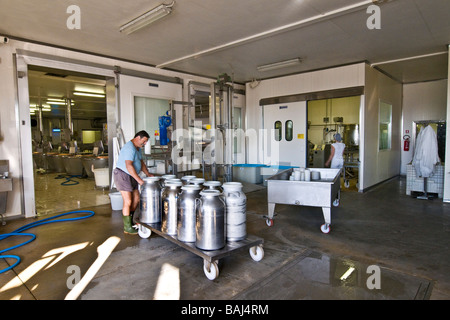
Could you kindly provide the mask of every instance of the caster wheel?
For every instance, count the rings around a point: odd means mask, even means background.
[[[141,238],[146,239],[150,238],[151,234],[152,234],[151,230],[147,228],[140,225],[138,228],[138,233]]]
[[[321,229],[322,233],[327,234],[329,233],[331,229],[330,230],[330,225],[328,224],[323,224],[320,229]]]
[[[268,227],[272,227],[274,223],[273,220],[274,219],[268,219],[270,218],[266,219],[266,223]]]
[[[249,250],[251,258],[255,261],[258,262],[262,260],[264,256],[264,250],[262,246],[260,245],[258,246],[256,246],[249,249],[251,250]]]
[[[340,203],[340,200],[339,199],[335,199],[333,203],[334,208],[335,207],[338,207]]]
[[[211,281],[216,279],[219,275],[219,270],[217,261],[209,263],[206,261],[204,261],[204,264],[203,269],[206,276]]]

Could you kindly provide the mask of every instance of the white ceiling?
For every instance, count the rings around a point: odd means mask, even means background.
[[[134,18],[160,4],[164,0],[136,0],[130,1],[108,0],[95,1],[81,0],[62,1],[46,0],[0,0],[0,34],[14,38],[48,44],[141,63],[215,78],[225,72],[239,83],[336,66],[366,61],[403,83],[444,79],[448,76],[448,45],[450,41],[450,0],[400,0],[380,1],[381,15],[381,30],[368,30],[366,23],[370,16],[366,11],[372,1],[351,0],[176,0],[172,14],[144,29],[130,35],[119,33],[119,27]],[[296,58],[301,57],[304,62],[299,66],[259,73],[256,66]],[[66,25],[69,15],[67,9],[69,5],[78,5],[81,10],[81,30],[69,30]],[[392,63],[384,62],[415,57],[432,56]]]

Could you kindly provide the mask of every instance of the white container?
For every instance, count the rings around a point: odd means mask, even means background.
[[[227,182],[229,183],[224,183],[222,187],[226,205],[226,233],[227,241],[239,241],[243,240],[247,237],[246,226],[246,207],[247,199],[245,193],[241,190],[243,190],[243,185],[238,182]]]
[[[309,170],[305,170],[305,181],[311,181],[311,171]]]
[[[95,182],[97,187],[105,188],[109,187],[109,168],[105,168],[95,169],[92,165],[92,170],[94,174]]]
[[[111,204],[112,210],[117,211],[121,211],[123,208],[123,200],[122,196],[120,192],[115,192],[117,193],[110,193],[109,196],[111,200]]]

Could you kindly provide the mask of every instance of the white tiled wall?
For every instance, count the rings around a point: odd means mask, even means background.
[[[427,179],[427,193],[437,193],[439,198],[443,198],[444,184],[444,172],[445,166],[441,165],[436,165],[435,170],[432,176]],[[420,177],[417,177],[415,169],[412,164],[407,164],[407,177],[406,194],[410,196],[412,191],[419,192],[424,192],[424,178]]]

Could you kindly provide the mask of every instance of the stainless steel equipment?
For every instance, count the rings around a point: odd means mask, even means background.
[[[92,155],[93,156],[83,156],[82,159],[82,163],[85,171],[89,179],[90,178],[94,178],[94,173],[92,170],[92,166],[96,169],[107,168],[109,165],[107,156],[102,156],[96,157]]]
[[[313,166],[311,167],[318,168],[324,168],[325,164],[329,157],[331,152],[331,146],[330,144],[326,144],[321,147],[318,147],[314,150],[312,150],[313,156]]]
[[[7,206],[7,200],[8,192],[9,192],[13,190],[12,179],[10,178],[9,171],[9,160],[0,160],[0,216],[2,221],[2,225],[5,225],[3,214],[7,213],[6,212]]]
[[[196,202],[200,199],[200,195],[201,187],[194,185],[186,185],[181,188],[182,189],[181,193],[179,197],[178,214],[177,222],[178,224],[177,235],[177,239],[183,242],[194,243],[196,240],[196,208],[197,210]]]
[[[268,215],[266,220],[267,226],[272,226],[275,208],[275,204],[282,204],[321,207],[322,209],[325,222],[321,227],[322,233],[329,233],[331,222],[331,206],[339,206],[340,192],[340,169],[322,169],[310,168],[310,172],[319,171],[320,180],[312,181],[295,181],[289,180],[294,170],[294,169],[285,170],[267,179],[268,201]]]
[[[216,190],[203,190],[200,194],[201,196],[200,203],[197,210],[196,240],[195,244],[197,248],[204,250],[218,250],[222,248],[226,245],[226,234],[225,230],[226,226],[226,205],[221,196],[222,194]]]
[[[48,164],[48,167],[51,172],[60,173],[65,173],[66,171],[63,161],[63,156],[65,156],[65,154],[51,153],[47,153],[46,156]]]
[[[347,125],[343,125],[344,129],[343,136],[343,141],[349,149],[350,146],[351,147],[359,146],[360,139],[359,132],[359,125],[357,124],[345,124]]]
[[[65,170],[69,175],[76,176],[82,176],[83,174],[83,170],[82,157],[79,155],[66,155],[62,157],[62,158],[65,169]]]
[[[143,223],[161,223],[161,188],[159,182],[160,177],[149,177],[144,179],[145,184],[141,187],[140,194],[140,221]]]
[[[243,187],[242,183],[236,182],[229,182],[223,184],[223,193],[225,197],[226,209],[226,229],[227,241],[240,241],[246,238],[247,234],[246,225],[246,213],[247,215],[246,209],[247,199],[245,193],[242,191]]]
[[[177,235],[177,227],[178,205],[178,198],[181,191],[182,183],[180,179],[180,181],[172,180],[166,180],[164,188],[162,194],[162,226],[161,231],[173,236]]]

